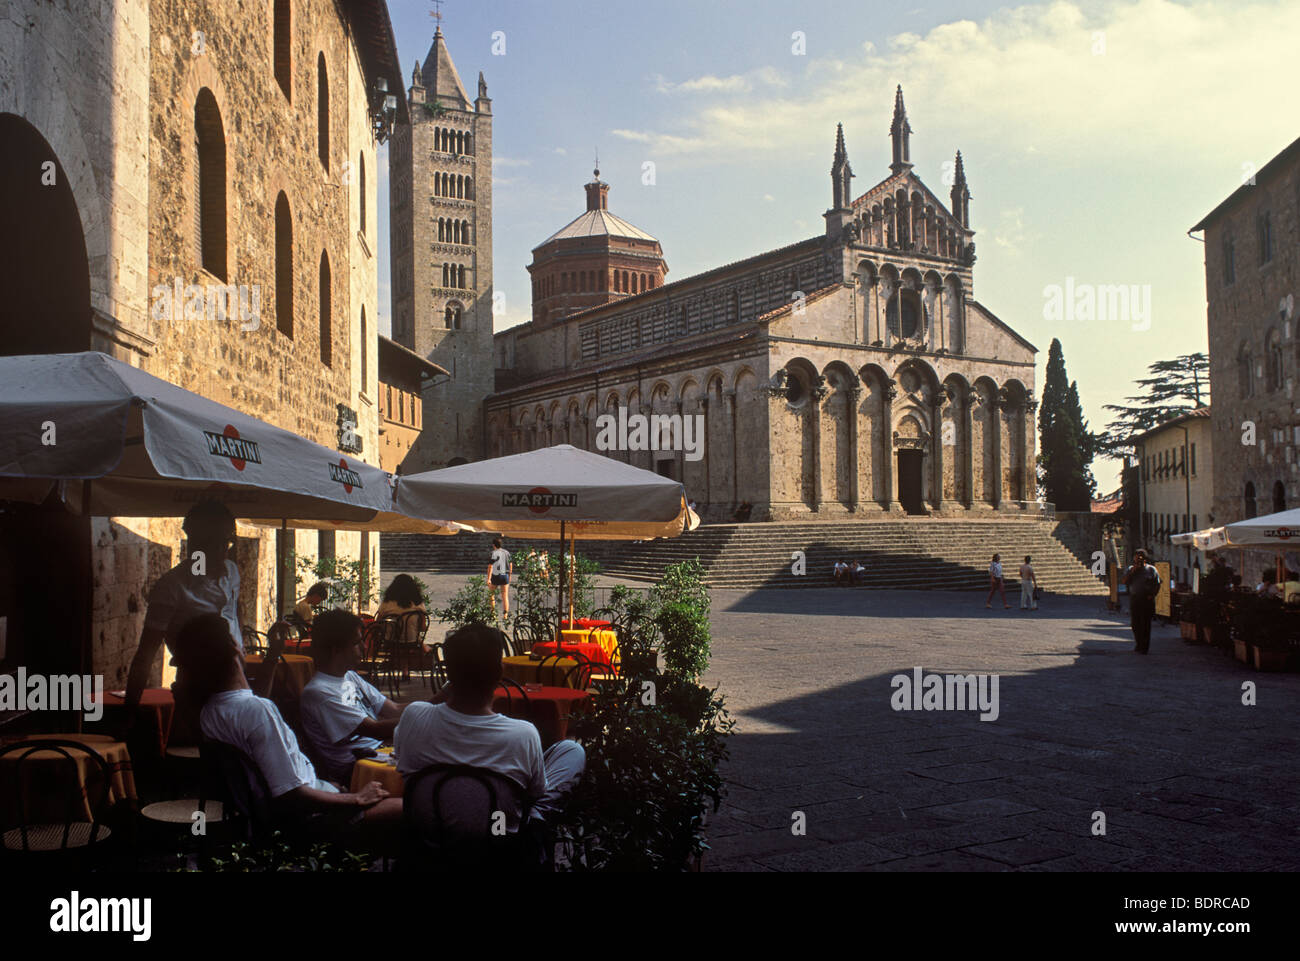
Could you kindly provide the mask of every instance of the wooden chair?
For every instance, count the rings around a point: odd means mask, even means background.
[[[388,632],[388,671],[390,696],[397,697],[401,680],[409,677],[412,671],[423,673],[429,672],[429,657],[423,646],[429,626],[429,615],[423,610],[417,609],[398,615],[385,616],[384,620],[392,620],[395,626]]]
[[[253,654],[266,655],[269,642],[267,634],[257,630],[249,624],[241,625],[242,630],[244,650],[246,654]]]
[[[433,693],[437,694],[448,682],[447,664],[443,642],[436,642],[430,646],[428,654],[430,665],[430,680]]]
[[[19,852],[23,855],[77,852],[83,853],[108,840],[112,833],[106,822],[111,784],[111,770],[105,758],[87,744],[69,739],[50,738],[21,741],[0,748],[0,762],[12,757],[12,767],[0,787],[9,797],[9,810],[13,813],[12,826],[0,823],[0,849],[6,853]],[[29,793],[24,789],[31,777],[33,783],[40,784],[44,781],[40,774],[29,774],[36,766],[50,764],[49,758],[31,759],[37,752],[52,752],[62,757],[75,770],[78,757],[84,758],[87,770],[83,783],[68,782],[62,800],[64,816],[61,822],[32,820]],[[42,791],[42,804],[53,807],[56,801]],[[79,820],[76,815],[89,812],[91,821]]]
[[[504,714],[511,717],[521,717],[529,720],[531,709],[529,699],[525,688],[517,682],[504,676],[498,686],[498,690],[504,689],[507,701]],[[513,714],[514,701],[514,691],[517,691],[521,699],[523,715]]]
[[[363,630],[364,655],[361,667],[368,681],[378,686],[387,667],[390,650],[390,637],[396,630],[399,625],[396,619],[391,616],[371,621]]]

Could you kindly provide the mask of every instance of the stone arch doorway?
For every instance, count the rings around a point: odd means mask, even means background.
[[[92,332],[88,259],[81,221],[68,176],[48,142],[31,124],[17,115],[0,113],[0,289],[3,293],[8,321],[0,326],[0,355],[79,352],[90,349]]]
[[[898,492],[899,502],[908,515],[923,515],[927,513],[924,506],[923,486],[924,468],[924,453],[921,449],[901,448],[896,452],[898,476]]]

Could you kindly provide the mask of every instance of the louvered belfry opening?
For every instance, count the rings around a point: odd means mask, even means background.
[[[215,98],[210,89],[203,88],[195,101],[195,178],[196,194],[194,208],[195,219],[194,230],[198,260],[203,269],[223,281],[227,281],[226,238],[226,163],[224,130]]]
[[[328,367],[332,365],[332,315],[331,272],[327,253],[322,251],[319,275],[319,305],[320,359],[322,364]]]

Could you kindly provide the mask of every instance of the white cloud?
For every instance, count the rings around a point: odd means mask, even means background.
[[[709,155],[734,150],[782,150],[843,118],[848,136],[872,134],[891,110],[894,84],[903,83],[913,126],[942,124],[946,138],[959,143],[996,141],[1023,154],[1043,149],[1103,157],[1107,163],[1146,162],[1168,144],[1170,166],[1178,163],[1173,149],[1230,153],[1234,133],[1256,128],[1258,114],[1240,110],[1240,86],[1224,79],[1240,77],[1247,63],[1251,90],[1291,90],[1294,68],[1287,38],[1300,35],[1300,4],[1244,0],[1204,0],[1183,5],[1166,0],[1138,0],[1099,7],[1060,0],[1046,5],[1007,8],[978,23],[966,20],[940,25],[924,35],[905,33],[889,38],[881,53],[850,61],[812,60],[798,91],[786,96],[766,90],[728,98],[726,107],[705,105],[683,115],[679,130],[638,131],[633,139],[651,144],[657,153]],[[666,90],[728,91],[755,75],[701,78],[660,86]],[[1105,31],[1105,54],[1093,56],[1094,32]],[[1291,121],[1276,111],[1279,129]]]
[[[557,147],[556,147],[553,152],[561,156],[567,156],[567,150],[561,147]]]
[[[613,135],[623,139],[638,142],[650,142],[652,137],[649,133],[624,129],[615,129],[611,131]]]
[[[771,67],[764,67],[745,74],[737,74],[725,77],[720,77],[710,74],[675,82],[668,80],[661,75],[654,77],[654,88],[661,93],[747,93],[759,86],[783,87],[788,85],[786,78],[778,71]]]

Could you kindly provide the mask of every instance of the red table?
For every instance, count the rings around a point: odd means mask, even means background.
[[[152,714],[153,727],[158,732],[159,746],[159,757],[165,756],[168,738],[175,709],[175,701],[171,688],[149,688],[142,691],[138,709],[140,713]],[[103,692],[105,710],[125,707],[125,691],[120,692]]]
[[[588,691],[563,687],[543,686],[535,690],[527,690],[523,695],[516,689],[506,690],[500,687],[494,698],[494,711],[508,716],[530,720],[539,729],[544,747],[565,737],[569,719],[572,715],[588,709],[590,696]]]
[[[609,666],[609,656],[600,644],[593,642],[565,642],[561,650],[557,652],[557,643],[553,641],[543,641],[534,645],[532,649],[533,656],[539,658],[561,653],[567,656],[579,655],[589,661]]]
[[[561,620],[561,630],[589,630],[595,628],[608,628],[613,626],[611,621],[589,618],[578,618],[571,621],[567,619]]]

